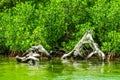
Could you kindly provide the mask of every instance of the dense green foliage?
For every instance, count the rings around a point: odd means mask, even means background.
[[[6,49],[10,51],[23,51],[29,48],[30,46],[35,45],[42,44],[47,50],[54,49],[54,47],[58,47],[63,48],[66,50],[71,50],[75,45],[81,38],[87,29],[92,29],[94,32],[93,37],[94,39],[99,45],[102,50],[107,53],[109,52],[120,53],[120,26],[119,28],[120,20],[120,1],[118,0],[1,0],[0,5],[1,12],[0,13],[0,53],[1,53],[6,51]]]

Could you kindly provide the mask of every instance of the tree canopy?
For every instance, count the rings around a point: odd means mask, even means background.
[[[5,50],[12,51],[23,51],[27,50],[30,46],[35,45],[41,44],[48,50],[53,49],[56,47],[64,48],[66,50],[70,51],[74,46],[82,37],[87,29],[92,29],[94,33],[93,37],[95,41],[99,44],[99,46],[103,51],[103,52],[107,53],[111,52],[119,54],[120,52],[120,26],[119,28],[120,22],[120,0],[1,0],[0,3],[0,53],[4,53],[7,51]]]

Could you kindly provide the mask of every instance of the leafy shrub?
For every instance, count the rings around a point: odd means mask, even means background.
[[[3,10],[0,13],[0,32],[1,30],[0,37],[0,48],[4,47],[5,48],[10,50],[11,51],[23,51],[29,48],[30,46],[35,45],[42,44],[47,49],[53,49],[57,46],[58,47],[63,48],[69,51],[74,47],[84,34],[86,30],[91,29],[93,30],[93,37],[95,41],[96,42],[97,42],[102,50],[107,53],[108,52],[115,51],[113,52],[118,53],[120,52],[119,48],[120,48],[119,44],[120,34],[120,30],[119,26],[120,22],[120,9],[119,4],[120,6],[120,1],[118,0],[41,0],[43,1],[35,0],[24,0],[26,1],[20,0],[15,0],[14,6],[10,5],[10,8],[4,6],[2,2],[0,5]],[[8,4],[9,2],[6,1]]]

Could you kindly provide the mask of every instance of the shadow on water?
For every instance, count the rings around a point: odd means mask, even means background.
[[[103,63],[98,61],[93,60],[87,61],[62,61],[58,59],[56,59],[49,61],[43,60],[41,61],[37,64],[33,66],[34,65],[22,64],[17,64],[15,59],[13,58],[4,57],[0,58],[0,80],[119,80],[120,74],[120,62],[116,61],[112,62],[107,62]]]

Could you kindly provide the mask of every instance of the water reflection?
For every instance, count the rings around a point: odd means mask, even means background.
[[[15,60],[14,60],[9,59],[9,61],[5,61],[8,59],[2,59],[2,62],[0,59],[0,80],[32,80],[110,80],[112,78],[114,80],[119,80],[120,74],[120,62],[107,62],[103,63],[98,61],[90,60],[92,61],[62,61],[58,59],[53,60],[49,61],[41,61],[37,64],[35,65],[21,64],[17,64]]]
[[[39,70],[43,69],[47,72],[51,74],[51,73],[54,74],[52,73],[67,74],[72,74],[76,72],[79,73],[78,71],[81,71],[79,72],[84,71],[81,73],[87,73],[85,72],[90,73],[94,74],[92,73],[98,73],[96,74],[101,73],[101,74],[114,72],[120,73],[120,71],[116,71],[115,69],[120,69],[120,63],[112,62],[107,63],[109,62],[104,62],[88,61],[64,61],[64,62],[58,59],[56,60],[52,60],[48,62],[49,61],[41,62],[39,64],[32,66],[28,65],[28,69],[31,70]]]
[[[60,73],[64,70],[64,66],[62,62],[60,61],[62,60],[57,59],[55,60],[51,60],[47,66],[47,69],[49,72]]]
[[[78,70],[78,69],[81,70],[85,70],[96,71],[100,70],[98,71],[102,73],[104,72],[104,67],[105,63],[104,62],[100,62],[88,61],[70,61],[66,60],[68,61],[63,61],[64,64],[70,65],[74,67],[74,68]]]

